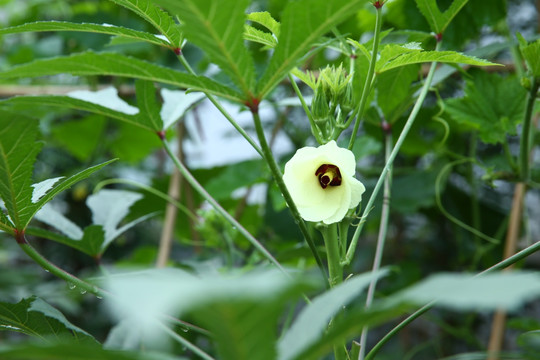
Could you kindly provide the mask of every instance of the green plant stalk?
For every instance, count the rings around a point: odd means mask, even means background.
[[[304,98],[298,86],[294,80],[293,76],[289,73],[288,77],[295,92],[300,101],[303,108],[308,118],[311,127],[312,133],[316,139],[319,144],[322,144],[321,134],[313,119],[313,117],[309,108],[306,103]]]
[[[388,172],[385,178],[383,196],[383,201],[381,213],[381,222],[380,224],[376,250],[372,269],[372,273],[376,272],[380,269],[388,230],[389,219],[392,176],[392,166]],[[358,356],[358,360],[363,360],[364,358],[368,332],[368,328],[364,327],[361,334],[360,343],[360,351]],[[370,283],[368,290],[366,301],[366,308],[370,307],[373,301],[375,290],[377,283],[377,277],[374,277]],[[387,162],[392,149],[392,135],[389,130],[385,135],[385,159]]]
[[[44,269],[59,278],[65,280],[69,284],[73,284],[77,288],[92,294],[98,297],[103,297],[108,294],[106,291],[101,289],[96,286],[84,281],[60,268],[45,258],[33,247],[29,244],[23,234],[16,235],[17,242],[24,252],[33,260]]]
[[[380,41],[380,34],[382,23],[382,7],[376,7],[376,20],[372,51],[367,75],[358,108],[355,114],[351,115],[351,120],[356,117],[354,128],[352,132],[348,147],[349,151],[353,148],[360,123],[360,121],[363,116],[366,102],[371,90],[374,77],[375,65],[376,65],[378,49]]]
[[[231,215],[224,209],[220,205],[204,188],[193,176],[185,166],[180,161],[176,156],[165,139],[161,139],[165,150],[186,181],[207,201],[211,204],[214,209],[230,223],[259,251],[282,272],[289,275],[285,269],[281,265],[263,245],[256,239]]]
[[[263,153],[263,157],[267,163],[276,183],[282,194],[292,214],[295,221],[298,225],[315,259],[318,266],[322,273],[325,279],[326,275],[322,261],[318,253],[309,231],[296,206],[283,180],[283,177],[281,171],[278,166],[266,139],[258,111],[252,111],[252,114],[254,121],[256,131]]]
[[[331,288],[336,286],[343,282],[343,268],[341,264],[340,247],[340,240],[338,237],[338,223],[322,226],[321,230],[326,248],[328,268],[328,281]],[[342,343],[334,344],[334,352],[335,360],[346,360],[346,346]],[[329,326],[331,327],[333,321],[332,319]]]
[[[231,124],[248,142],[258,153],[262,158],[263,154],[261,148],[257,144],[246,132],[233,118],[221,104],[217,100],[213,95],[207,92],[203,92],[205,95],[224,116]],[[190,74],[195,75],[196,74],[182,54],[179,54],[178,58],[182,64]]]
[[[332,288],[343,282],[343,266],[341,265],[340,248],[340,241],[338,238],[338,228],[336,223],[324,226],[323,231],[322,230],[327,256],[328,267],[329,277],[329,283],[331,288]]]
[[[402,329],[413,321],[432,308],[436,301],[433,301],[428,303],[405,319],[384,336],[371,350],[365,358],[365,360],[371,360],[384,345],[395,335]],[[540,250],[540,240],[510,257],[504,260],[481,272],[476,276],[480,276],[492,272],[504,269]]]
[[[531,87],[528,94],[528,98],[526,108],[520,141],[520,161],[519,159],[520,167],[520,176],[523,182],[528,182],[530,178],[530,142],[532,122],[532,118],[534,106],[536,100],[536,96],[540,86],[540,79],[533,77]]]
[[[405,139],[415,120],[429,90],[433,77],[437,63],[433,61],[427,76],[418,98],[411,112],[399,137],[392,151],[386,164],[381,173],[374,189],[362,214],[360,222],[356,229],[346,254],[345,259],[343,259],[343,265],[347,265],[351,262],[355,252],[357,244],[367,216],[369,213],[374,203],[375,199],[383,184],[384,180],[394,161]],[[438,42],[435,50],[437,51],[440,46],[440,42]]]

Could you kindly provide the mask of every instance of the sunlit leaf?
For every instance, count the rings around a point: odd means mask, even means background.
[[[247,20],[261,25],[268,29],[274,36],[278,37],[280,33],[280,23],[273,18],[269,12],[265,11],[261,12],[254,12],[247,14]]]
[[[243,41],[244,24],[246,19],[245,11],[250,0],[223,0],[219,1],[207,0],[156,0],[157,3],[163,6],[179,17],[182,25],[181,29],[188,40],[201,48],[208,56],[210,61],[218,65],[239,87],[246,97],[253,93],[255,81],[255,72],[253,60]]]
[[[280,33],[277,46],[268,66],[261,78],[258,85],[258,96],[263,98],[286,76],[288,72],[296,66],[302,57],[306,54],[316,41],[333,27],[337,25],[360,9],[366,0],[301,0],[288,3],[282,15]]]
[[[183,38],[178,26],[170,15],[155,5],[153,1],[149,0],[109,0],[132,11],[154,26],[168,41],[175,48],[180,48],[182,44]]]
[[[414,51],[412,52],[408,51],[400,55],[399,55],[385,62],[379,61],[377,62],[375,72],[380,73],[402,66],[427,62],[454,63],[466,64],[478,66],[489,66],[500,65],[481,59],[452,51]]]
[[[121,76],[158,82],[174,85],[182,88],[203,91],[235,101],[241,101],[242,96],[235,91],[208,78],[189,74],[170,69],[130,57],[114,53],[95,53],[91,51],[62,57],[39,60],[14,67],[0,73],[0,78],[35,77],[65,73],[76,75],[102,75]]]
[[[245,25],[244,39],[250,41],[264,45],[270,48],[275,48],[277,41],[271,34],[255,28],[249,25]]]
[[[22,25],[0,29],[0,35],[5,34],[9,34],[25,32],[67,31],[86,32],[113,35],[139,41],[143,41],[166,47],[172,47],[171,43],[155,35],[145,32],[134,30],[128,28],[107,24],[76,23],[55,21],[38,21],[40,22],[27,23]]]
[[[23,300],[15,304],[0,302],[0,330],[14,331],[37,337],[44,340],[55,340],[70,339],[88,343],[96,343],[93,337],[83,330],[70,323],[61,312],[37,297],[31,297]]]

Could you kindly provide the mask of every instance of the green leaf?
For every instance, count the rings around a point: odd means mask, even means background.
[[[212,177],[210,181],[206,184],[206,189],[216,200],[221,200],[230,198],[233,191],[243,187],[249,186],[267,180],[269,177],[267,167],[263,161],[259,160],[252,160],[229,165],[218,175]],[[237,175],[241,173],[241,177]]]
[[[211,332],[216,343],[220,359],[229,360],[272,360],[276,358],[275,349],[277,319],[287,300],[298,298],[302,291],[313,287],[314,283],[307,277],[293,279],[277,271],[255,271],[246,274],[226,275],[213,273],[206,275],[194,276],[178,269],[161,269],[128,274],[109,278],[106,288],[114,291],[118,296],[109,299],[114,313],[132,321],[132,330],[143,329],[145,334],[158,338],[163,336],[159,323],[163,319],[163,315],[189,314]]]
[[[54,95],[32,96],[19,96],[0,101],[0,106],[10,107],[15,111],[22,113],[36,106],[46,106],[61,107],[85,111],[119,120],[132,125],[140,127],[153,133],[153,129],[146,127],[134,116],[139,112],[137,108],[129,105],[119,98],[116,89],[112,87],[97,91],[88,91],[84,90],[71,92],[64,96]],[[75,124],[71,127],[77,127]]]
[[[107,165],[117,160],[113,159],[103,163],[93,166],[67,178],[60,180],[41,197],[36,201],[32,200],[32,204],[29,203],[24,213],[25,217],[21,216],[25,228],[38,210],[39,211],[43,206],[61,192],[69,188],[76,183],[87,178],[95,172]]]
[[[31,297],[23,300],[15,304],[0,302],[0,330],[5,330],[14,331],[37,337],[43,340],[64,340],[68,339],[83,343],[96,343],[93,337],[83,330],[72,324],[65,318],[63,314],[42,300],[36,297]]]
[[[103,141],[103,133],[106,123],[105,119],[99,115],[90,115],[80,120],[75,120],[57,124],[52,127],[51,132],[55,142],[65,149],[78,160],[82,162],[88,161],[93,154],[98,145]]]
[[[114,137],[111,141],[109,147],[114,157],[121,159],[121,161],[134,163],[139,162],[147,158],[150,154],[163,146],[162,142],[154,132],[150,132],[142,128],[132,126],[126,123],[120,123]],[[137,144],[137,146],[133,146],[133,144]]]
[[[396,68],[378,75],[376,84],[377,94],[377,102],[382,111],[387,121],[392,124],[397,120],[410,105],[413,99],[414,91],[411,90],[413,82],[418,79],[418,75],[419,65],[410,65]]]
[[[454,63],[458,63],[479,66],[497,66],[501,64],[492,63],[492,62],[452,51],[415,51],[404,53],[384,62],[380,61],[377,62],[375,72],[380,73],[402,66],[427,62]]]
[[[540,296],[540,273],[536,272],[515,271],[507,272],[490,273],[479,276],[468,274],[436,274],[394,296],[395,300],[414,303],[420,305],[426,304],[434,300],[436,301],[435,305],[455,310],[467,311],[472,310],[492,311],[500,309],[514,310],[521,306],[525,303]]]
[[[197,91],[204,91],[238,102],[242,102],[242,96],[237,92],[206,77],[192,75],[170,69],[130,57],[114,53],[95,53],[90,51],[65,57],[59,57],[40,60],[17,66],[0,73],[0,78],[35,77],[65,73],[76,75],[100,75],[121,76],[158,82],[174,85],[183,88],[187,88]]]
[[[288,2],[281,18],[281,28],[277,46],[268,66],[261,78],[258,85],[258,97],[263,98],[287,75],[290,70],[297,66],[299,61],[309,50],[316,41],[327,32],[360,9],[367,0],[301,0],[293,2]]]
[[[27,32],[64,31],[89,32],[103,34],[114,35],[139,41],[143,41],[166,47],[172,47],[169,42],[155,35],[145,32],[134,30],[128,28],[105,24],[77,23],[53,21],[38,21],[40,22],[27,23],[22,25],[0,29],[0,35]]]
[[[161,131],[163,128],[163,122],[160,115],[160,107],[157,102],[156,95],[156,89],[152,82],[141,80],[136,80],[136,91],[137,103],[140,111],[137,115],[138,121],[148,127],[156,131]]]
[[[526,97],[526,91],[515,77],[511,76],[503,78],[498,75],[477,71],[467,83],[465,89],[465,96],[461,98],[454,98],[446,101],[446,110],[458,124],[473,128],[478,131],[480,138],[483,142],[493,144],[503,142],[508,134],[515,135],[517,131],[516,127],[522,120],[524,116]]]
[[[531,73],[535,77],[540,77],[540,38],[531,43],[527,43],[523,37],[519,33],[517,34],[520,44],[520,49],[521,53],[527,64],[527,66]]]
[[[274,48],[277,44],[277,41],[271,34],[255,28],[249,25],[245,25],[244,34],[244,39],[250,41],[264,45],[270,48]]]
[[[277,37],[279,37],[280,31],[280,23],[273,18],[269,12],[263,11],[265,12],[252,12],[247,15],[247,20],[261,25],[271,31],[271,33]]]
[[[415,0],[418,8],[427,21],[430,26],[431,30],[437,34],[442,34],[446,28],[457,14],[466,4],[469,0],[454,0],[448,9],[442,14],[438,7],[436,0]]]
[[[356,276],[335,287],[314,299],[312,302],[305,307],[295,320],[289,330],[284,334],[279,342],[279,359],[284,360],[299,359],[301,356],[309,347],[318,342],[326,330],[331,319],[366,288],[372,280],[380,278],[386,274],[387,270],[382,270],[376,273],[368,273]]]
[[[132,352],[104,349],[100,345],[84,344],[73,342],[66,342],[65,341],[52,343],[35,343],[31,342],[4,344],[0,347],[0,357],[4,360],[97,360],[95,359],[104,360],[185,360],[185,358],[174,357],[161,353],[154,353],[145,349],[145,351]]]
[[[246,19],[245,10],[250,0],[223,0],[219,1],[209,0],[157,0],[156,2],[162,5],[178,16],[182,24],[181,28],[187,39],[202,49],[208,56],[210,61],[218,65],[233,81],[242,91],[245,96],[249,96],[254,92],[255,76],[255,71],[252,57],[243,42],[244,23]]]
[[[0,115],[0,196],[3,200],[9,216],[13,224],[17,229],[22,230],[26,225],[25,220],[29,215],[28,207],[32,202],[32,178],[33,166],[37,155],[41,148],[41,144],[36,142],[36,138],[38,131],[38,121],[9,113],[3,112]]]
[[[109,0],[130,10],[141,17],[149,23],[163,35],[174,48],[181,48],[183,38],[178,25],[174,21],[172,17],[167,13],[154,4],[154,2],[150,0]]]

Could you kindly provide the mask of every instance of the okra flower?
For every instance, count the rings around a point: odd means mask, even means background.
[[[341,148],[333,140],[326,144],[318,147],[305,147],[298,150],[295,154],[286,164],[283,179],[303,219],[309,221],[317,222],[321,221],[328,225],[342,220],[350,209],[355,207],[360,203],[362,194],[365,190],[364,185],[354,177],[355,173],[356,163],[353,153],[347,149]]]

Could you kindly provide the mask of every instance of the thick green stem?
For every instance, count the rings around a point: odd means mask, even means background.
[[[376,250],[372,269],[372,273],[376,272],[380,269],[383,255],[385,242],[387,235],[389,221],[391,188],[392,176],[392,169],[391,167],[386,176],[384,184],[383,201],[381,215],[381,222],[380,224]],[[373,300],[378,278],[374,276],[369,286],[366,301],[366,308],[370,307]],[[367,339],[368,329],[366,326],[362,331],[360,342],[360,352],[358,356],[358,360],[364,359],[365,350]],[[385,159],[387,162],[392,149],[392,136],[391,131],[385,131]]]
[[[343,282],[343,267],[341,264],[341,259],[340,240],[338,237],[338,224],[334,223],[326,226],[326,225],[321,228],[324,240],[327,255],[328,271],[328,281],[331,288],[336,286]],[[335,360],[345,360],[347,357],[345,343],[342,343],[334,345],[334,352]],[[332,320],[329,326],[331,327],[333,320]]]
[[[532,120],[533,111],[537,93],[539,89],[540,83],[540,79],[534,77],[528,95],[528,97],[525,115],[522,130],[520,148],[520,172],[521,180],[525,182],[529,181],[530,175],[530,170],[529,161]]]
[[[107,292],[101,289],[96,286],[86,282],[58,267],[45,258],[34,248],[29,244],[25,238],[24,234],[18,233],[16,235],[17,242],[24,252],[45,270],[58,277],[66,281],[70,287],[74,287],[83,292],[87,292],[100,297],[106,296]]]
[[[362,214],[361,220],[353,236],[343,263],[347,266],[351,262],[355,252],[359,237],[364,226],[365,220],[371,209],[375,201],[375,199],[382,186],[387,173],[388,173],[405,139],[415,120],[428,92],[432,81],[436,66],[436,62],[433,61],[418,98],[411,112],[399,137],[392,151],[386,164],[381,173],[374,189],[366,205]],[[440,41],[437,45],[436,50],[438,50],[440,46]]]
[[[257,109],[252,109],[252,113],[257,134],[263,153],[263,158],[265,159],[277,185],[281,192],[288,206],[306,241],[311,250],[316,261],[324,277],[326,277],[323,264],[312,239],[310,233],[295,204],[283,180],[283,177],[266,139],[259,114]]]
[[[221,104],[217,100],[213,95],[207,92],[203,92],[206,96],[231,124],[248,142],[259,154],[259,155],[263,156],[262,152],[260,148],[257,144],[246,132],[233,118]],[[182,64],[191,75],[196,75],[194,71],[181,53],[178,58]]]
[[[176,156],[165,139],[162,139],[163,146],[169,156],[184,178],[204,199],[210,203],[213,208],[231,224],[259,251],[271,262],[284,273],[288,275],[286,271],[265,247],[256,239],[231,215],[224,209],[221,206],[198,182],[184,165],[180,161]]]
[[[330,287],[334,287],[339,284],[343,282],[343,267],[341,264],[340,249],[340,245],[338,237],[338,229],[337,224],[331,224],[324,227],[323,234],[327,256],[328,267],[329,277],[329,281]]]
[[[372,51],[367,75],[365,81],[360,102],[357,111],[351,117],[351,119],[357,118],[353,129],[348,147],[349,151],[353,149],[361,119],[364,113],[365,105],[371,91],[374,75],[375,66],[377,61],[377,56],[380,39],[380,34],[382,23],[382,7],[376,7],[376,20]]]

